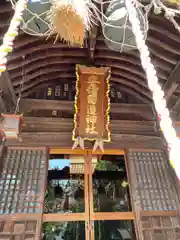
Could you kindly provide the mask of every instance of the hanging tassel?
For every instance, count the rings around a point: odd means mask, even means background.
[[[84,139],[80,137],[77,137],[72,147],[72,151],[73,150],[79,146],[80,146],[80,148],[84,150]]]
[[[93,149],[93,152],[97,150],[98,146],[99,148],[103,153],[104,151],[104,144],[102,139],[97,139],[95,142]]]
[[[52,5],[49,17],[51,24],[51,34],[57,34],[57,38],[59,37],[60,39],[65,41],[70,45],[76,45],[83,46],[85,37],[86,30],[89,30],[90,26],[90,20],[91,16],[88,4],[88,0],[52,0]]]

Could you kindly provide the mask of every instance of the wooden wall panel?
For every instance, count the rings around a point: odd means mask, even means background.
[[[41,222],[43,210],[44,194],[45,187],[47,174],[47,160],[48,153],[45,148],[8,148],[3,162],[3,166],[2,171],[0,177],[0,239],[19,239],[23,240],[27,239],[31,240],[37,239],[39,240],[40,236],[41,228]],[[30,231],[30,224],[32,229]],[[5,235],[8,238],[4,238]]]
[[[138,229],[139,238],[142,240],[171,240],[180,239],[180,235],[178,235],[180,230],[180,216],[178,210],[180,206],[178,196],[172,177],[170,173],[170,167],[167,159],[163,151],[159,150],[150,150],[130,149],[127,153],[127,163],[129,170],[130,183],[130,187],[132,198],[132,202],[133,208],[136,213],[136,225]]]
[[[20,216],[14,217],[8,215],[4,217],[1,214],[0,217],[0,239],[3,240],[40,240],[41,228],[41,218],[40,216],[28,217],[27,214],[25,218],[25,216],[18,217]]]
[[[145,240],[179,240],[180,238],[180,218],[178,215],[177,217],[173,216],[156,216],[150,217],[146,216],[142,217],[141,216],[142,231],[142,235]]]

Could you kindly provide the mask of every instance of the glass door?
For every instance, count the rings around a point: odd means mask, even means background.
[[[46,195],[44,205],[43,224],[43,240],[54,240],[58,239],[71,240],[119,240],[135,240],[135,233],[133,223],[135,215],[131,208],[129,189],[126,164],[123,152],[116,151],[116,154],[107,152],[94,154],[90,151],[70,151],[62,152],[50,155],[47,180]]]
[[[126,166],[124,155],[116,155],[100,154],[92,155],[90,152],[88,156],[89,180],[89,193],[90,215],[90,222],[91,226],[90,231],[91,240],[109,240],[113,239],[120,240],[135,240],[135,233],[133,221],[135,219],[135,215],[132,211],[130,197],[128,181]]]
[[[54,154],[50,154],[46,190],[46,194],[44,202],[43,226],[42,239],[45,240],[54,240],[58,239],[71,240],[79,240],[83,239],[90,240],[89,205],[89,195],[88,190],[89,178],[88,171],[89,173],[86,157],[87,156],[86,152],[81,152],[81,154],[71,151],[59,151]]]

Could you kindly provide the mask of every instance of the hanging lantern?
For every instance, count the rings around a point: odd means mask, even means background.
[[[5,139],[19,139],[21,134],[23,118],[23,115],[9,114],[3,114],[1,115],[3,119],[1,127],[1,131]]]
[[[113,50],[120,52],[133,50],[137,48],[136,45],[135,37],[132,30],[132,26],[129,20],[128,16],[128,12],[126,8],[125,1],[123,0],[112,0],[109,5],[105,14],[102,25],[103,34],[105,38],[105,42],[108,47]],[[142,7],[136,7],[138,19],[140,21],[141,29],[144,34],[144,38],[146,36],[147,28],[147,22],[146,18],[143,14]]]
[[[88,6],[88,1],[86,0],[52,0],[52,5],[50,13],[50,18],[52,33],[55,33],[61,39],[65,41],[71,45],[77,45],[82,46],[84,42],[85,36],[85,32],[89,29],[90,21],[90,12]]]

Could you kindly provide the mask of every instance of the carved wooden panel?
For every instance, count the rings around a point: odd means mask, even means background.
[[[40,217],[39,220],[37,217],[33,218],[20,219],[20,218],[17,220],[10,217],[4,218],[0,217],[0,239],[3,240],[38,240],[40,239],[41,225],[41,221]]]
[[[141,225],[142,233],[144,240],[179,240],[180,238],[180,217],[164,216],[156,216],[152,217],[142,217],[141,220]]]
[[[43,207],[45,187],[47,174],[47,150],[44,148],[8,148],[7,152],[4,159],[3,164],[2,170],[0,176],[0,239],[21,240],[35,240],[35,239],[39,240],[41,229],[41,219],[43,211]]]

